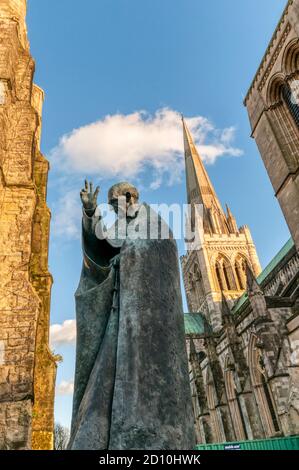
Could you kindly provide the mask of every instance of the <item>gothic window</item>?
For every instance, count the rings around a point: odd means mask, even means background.
[[[219,287],[221,291],[223,290],[227,290],[225,285],[221,274],[222,274],[222,268],[219,262],[217,262],[216,265],[216,274]]]
[[[220,411],[218,407],[216,406],[217,402],[214,382],[212,374],[210,367],[209,367],[206,374],[206,389],[207,403],[208,405],[211,424],[213,435],[213,442],[222,442],[226,441],[223,428],[221,420]]]
[[[190,356],[190,361],[192,368],[192,380],[191,384],[193,407],[195,419],[195,425],[196,433],[199,439],[198,442],[209,442],[211,432],[203,426],[208,410],[207,400],[202,372],[200,365],[200,360],[199,353],[196,353],[195,350],[190,347],[191,351]],[[205,355],[203,351],[200,352]]]
[[[271,390],[267,380],[266,372],[262,353],[261,349],[257,347],[257,339],[256,335],[252,334],[249,344],[249,355],[248,360],[251,379],[258,408],[260,412],[261,419],[266,437],[274,436],[280,431],[280,427]]]
[[[229,261],[221,255],[217,260],[215,266],[215,271],[219,289],[222,291],[225,290],[236,290],[236,284],[233,271]]]
[[[289,110],[297,127],[299,128],[299,44],[298,37],[289,43],[285,50],[283,63],[283,67],[286,77],[292,77],[289,83],[282,84],[281,89],[281,96]]]
[[[240,289],[245,289],[245,287],[243,283],[243,281],[240,271],[240,266],[238,262],[235,263],[235,268],[236,274]]]
[[[299,42],[298,38],[296,38],[291,41],[286,48],[284,53],[283,68],[284,72],[288,75],[295,74],[298,72],[299,68]]]
[[[225,266],[223,266],[223,271],[227,287],[228,287],[228,290],[232,290],[232,288],[228,274],[227,267]]]
[[[269,409],[271,416],[272,421],[276,432],[279,432],[280,430],[277,418],[275,411],[274,405],[270,391],[264,375],[263,373],[262,376],[262,383],[265,395]]]
[[[283,149],[284,158],[288,168],[292,171],[296,171],[299,161],[298,138],[299,121],[298,84],[298,80],[299,72],[293,69],[293,65],[291,65],[291,70],[288,66],[288,75],[292,73],[292,82],[288,83],[284,74],[276,74],[269,83],[267,100],[269,105],[269,116],[276,130],[278,143]],[[289,63],[292,64],[292,59]]]
[[[298,85],[296,90],[295,84],[292,88],[289,84],[284,84],[281,91],[283,100],[287,106],[292,116],[297,127],[299,128],[299,114],[298,87]]]
[[[248,439],[248,436],[244,417],[240,397],[237,390],[234,373],[234,365],[229,356],[227,356],[225,363],[225,369],[224,376],[226,392],[228,400],[229,409],[230,409],[231,416],[234,426],[236,437],[237,439],[242,440]]]
[[[248,435],[246,427],[245,421],[241,404],[240,396],[237,393],[236,396],[236,401],[240,416],[242,424],[242,428],[244,432],[245,438],[245,440],[248,440]]]
[[[247,262],[246,261],[242,256],[238,256],[235,262],[235,269],[236,277],[238,285],[241,290],[245,290],[246,288],[246,266]]]

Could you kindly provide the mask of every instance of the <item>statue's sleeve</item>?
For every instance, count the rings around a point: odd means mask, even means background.
[[[105,337],[107,324],[109,319],[113,300],[115,281],[115,267],[110,264],[111,259],[120,252],[112,248],[107,241],[98,239],[96,235],[96,227],[98,223],[102,223],[101,218],[97,210],[94,215],[90,216],[83,209],[82,230],[83,265],[79,284],[75,295],[76,305],[77,333],[76,356],[76,367],[73,405],[72,430],[73,438],[75,432],[79,407],[86,390],[87,385],[104,337]]]
[[[109,266],[111,259],[119,253],[121,249],[112,247],[105,238],[100,240],[96,235],[96,228],[98,224],[103,224],[102,220],[101,215],[98,214],[96,210],[93,216],[89,216],[83,208],[82,227],[82,239],[84,260],[89,264],[90,262],[95,264],[95,265],[104,267]]]

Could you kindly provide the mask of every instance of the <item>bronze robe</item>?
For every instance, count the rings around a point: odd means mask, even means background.
[[[99,240],[95,234],[95,226],[99,219],[96,215],[90,218],[83,213],[83,246],[84,260],[80,282],[76,294],[77,337],[76,365],[70,449],[107,449],[142,449],[146,450],[171,449],[192,449],[195,445],[194,422],[191,399],[185,341],[177,248],[174,239],[126,239],[120,248],[114,247],[106,240]],[[136,212],[136,223],[152,210],[148,206],[141,205],[142,211]],[[157,224],[161,224],[161,218],[154,212]]]

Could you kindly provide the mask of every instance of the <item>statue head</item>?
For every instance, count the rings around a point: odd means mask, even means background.
[[[114,185],[109,189],[108,196],[108,203],[113,207],[116,214],[121,206],[121,208],[126,208],[126,211],[129,215],[130,211],[130,207],[132,209],[138,204],[139,198],[139,193],[136,187],[131,184],[127,182],[122,182]]]

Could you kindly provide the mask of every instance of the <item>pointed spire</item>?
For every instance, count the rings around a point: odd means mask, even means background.
[[[247,285],[247,290],[249,301],[250,302],[254,318],[268,317],[268,313],[266,301],[264,294],[250,266],[247,263],[246,267]]]
[[[197,150],[190,132],[183,116],[182,117],[184,142],[186,173],[186,177],[188,204],[203,204],[203,220],[204,232],[211,233],[221,233],[228,234],[229,232],[226,216],[223,210],[207,172],[205,168],[202,160]]]
[[[248,293],[255,292],[257,292],[261,290],[259,285],[253,272],[251,268],[247,262],[246,265],[246,269],[247,287]]]
[[[234,218],[234,217],[231,211],[229,206],[228,205],[227,203],[226,205],[226,209],[228,218]]]
[[[203,162],[195,146],[193,139],[183,116],[182,115],[184,142],[184,146],[186,165],[187,188],[188,198],[188,203],[203,203],[207,209],[211,209],[213,206],[218,208],[222,212],[222,208],[212,184],[204,166]]]
[[[226,204],[227,217],[227,221],[229,229],[231,233],[239,233],[239,230],[237,225],[236,220],[231,211],[228,205]]]

